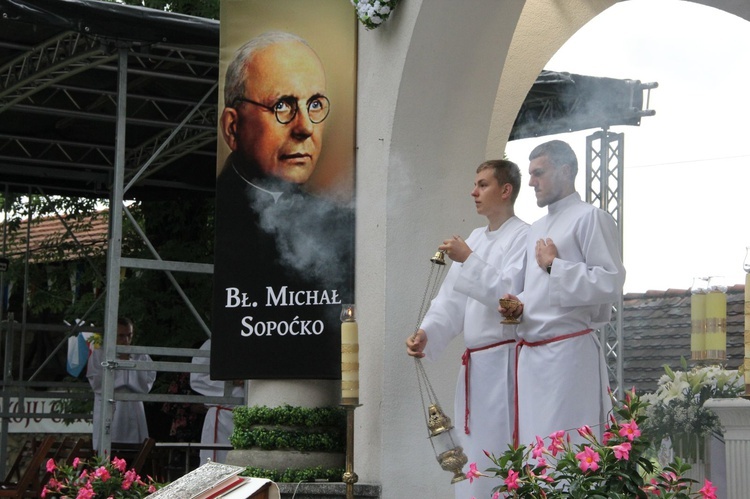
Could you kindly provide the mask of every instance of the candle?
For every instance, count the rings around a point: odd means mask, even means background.
[[[705,346],[707,359],[716,360],[726,360],[726,295],[722,289],[713,287],[706,296],[706,336]]]
[[[342,305],[341,322],[341,394],[342,404],[346,404],[357,405],[359,397],[359,361],[358,328],[355,316],[355,306],[351,304]]]
[[[690,342],[690,348],[693,360],[703,360],[706,356],[706,293],[693,293],[690,297],[690,317],[691,321]]]

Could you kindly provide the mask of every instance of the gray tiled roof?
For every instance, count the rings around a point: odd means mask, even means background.
[[[623,353],[624,389],[634,387],[641,393],[655,390],[658,380],[664,372],[663,366],[667,364],[674,369],[680,369],[680,357],[684,356],[691,367],[690,335],[691,329],[690,290],[671,290],[664,291],[650,291],[646,293],[627,293],[624,298],[623,321]],[[734,369],[741,365],[744,357],[744,285],[734,285],[727,290],[727,368]]]

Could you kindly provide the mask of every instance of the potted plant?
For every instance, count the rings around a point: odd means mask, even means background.
[[[646,419],[645,412],[647,403],[641,400],[633,391],[627,393],[623,402],[613,401],[614,408],[600,442],[589,427],[585,426],[576,430],[586,443],[572,445],[566,431],[558,431],[544,438],[538,436],[535,443],[513,447],[500,456],[488,455],[495,465],[484,472],[477,470],[475,464],[471,464],[467,477],[471,480],[487,476],[501,477],[504,483],[496,489],[493,498],[589,498],[616,499],[652,497],[682,499],[697,497],[716,499],[716,488],[707,480],[697,493],[690,490],[695,481],[682,476],[691,466],[678,458],[659,471],[647,456],[652,444],[649,437],[640,431]]]

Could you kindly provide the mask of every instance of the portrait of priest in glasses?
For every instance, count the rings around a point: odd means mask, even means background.
[[[333,335],[342,303],[353,303],[353,264],[354,216],[353,209],[307,191],[306,184],[315,170],[322,150],[324,129],[333,105],[326,93],[326,75],[322,62],[311,46],[299,36],[284,32],[266,32],[244,43],[235,53],[227,68],[224,84],[224,108],[220,117],[220,134],[231,152],[218,173],[216,191],[216,234],[214,280],[214,334],[220,335],[213,344],[236,347],[248,344],[241,338],[254,338],[257,346],[277,346],[285,350],[291,345],[306,350],[309,342]],[[284,378],[336,378],[340,369],[332,355],[332,359],[318,359],[308,355],[285,364]],[[250,368],[254,376],[274,378],[277,367],[257,365]],[[247,378],[246,373],[227,365],[222,368],[227,379]],[[328,347],[334,353],[338,339],[331,338]],[[292,343],[288,338],[293,334],[297,337]],[[297,322],[286,332],[294,318]]]

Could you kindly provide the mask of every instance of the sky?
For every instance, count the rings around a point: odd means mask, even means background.
[[[750,242],[750,125],[750,99],[745,88],[750,79],[750,22],[719,10],[689,2],[674,0],[632,0],[616,4],[580,29],[547,64],[545,69],[585,75],[657,82],[659,87],[651,91],[649,108],[656,111],[655,116],[643,118],[640,126],[613,126],[610,131],[624,133],[623,255],[627,273],[625,293],[641,293],[651,290],[690,289],[694,277],[716,276],[727,285],[744,284],[743,262]],[[524,184],[516,204],[516,215],[531,223],[547,212],[537,207],[532,189],[528,187],[528,155],[535,145],[554,138],[570,142],[579,157],[578,192],[585,196],[585,138],[597,130],[592,130],[508,142],[506,155],[521,166]]]

